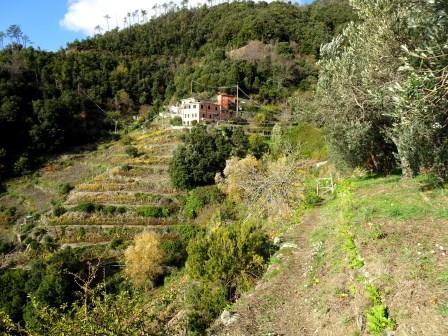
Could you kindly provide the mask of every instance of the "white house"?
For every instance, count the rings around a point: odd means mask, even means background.
[[[200,101],[194,98],[193,98],[182,99],[179,107],[179,111],[182,118],[183,125],[189,126],[193,124],[193,121],[196,121],[198,124],[200,120]]]

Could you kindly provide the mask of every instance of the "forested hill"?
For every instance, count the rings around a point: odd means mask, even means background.
[[[135,24],[121,31],[115,30],[81,41],[76,41],[68,45],[66,57],[89,58],[95,70],[110,67],[109,72],[102,71],[100,81],[104,83],[121,76],[127,78],[120,83],[131,96],[133,102],[153,104],[173,96],[182,97],[189,94],[191,79],[199,82],[198,91],[206,91],[213,87],[233,85],[238,81],[247,92],[259,94],[260,98],[271,100],[287,95],[283,90],[278,90],[278,83],[271,80],[276,74],[284,79],[280,86],[285,88],[298,87],[303,79],[302,87],[308,87],[317,75],[313,60],[304,55],[317,57],[321,44],[330,40],[335,32],[339,32],[343,24],[352,19],[352,12],[346,1],[321,1],[311,6],[300,6],[277,2],[272,3],[234,2],[211,7],[205,6],[193,9],[173,10],[142,25]],[[279,55],[280,60],[275,61],[267,56],[262,65],[247,60],[229,59],[225,52],[242,47],[253,40],[274,44],[274,53]],[[114,97],[117,88],[109,87],[109,95]],[[115,78],[109,77],[114,70]],[[98,95],[100,89],[93,92]]]
[[[320,45],[330,39],[353,15],[346,1],[317,1],[308,7],[277,2],[271,3],[236,2],[209,7],[173,10],[144,24],[131,26],[120,31],[115,30],[81,41],[76,41],[56,53],[51,53],[24,47],[20,41],[20,34],[11,37],[11,43],[0,52],[0,181],[11,174],[21,174],[38,164],[44,155],[98,139],[110,128],[112,111],[117,111],[124,117],[138,111],[147,115],[157,113],[162,105],[172,97],[179,98],[189,94],[191,81],[195,80],[195,91],[213,93],[213,87],[240,84],[242,89],[262,101],[281,100],[297,89],[307,90],[315,84],[317,76],[315,63]],[[269,44],[270,51],[261,61],[228,56],[230,51],[243,46],[254,39]]]
[[[237,48],[243,46],[248,40],[260,40],[266,43],[274,41],[285,42],[294,41],[300,43],[298,49],[305,54],[317,54],[322,42],[329,39],[337,29],[350,18],[351,12],[345,1],[321,1],[309,6],[301,6],[278,2],[271,3],[237,2],[223,4],[211,7],[203,6],[192,10],[184,9],[177,11],[171,11],[164,15],[154,19],[143,25],[135,25],[128,29],[120,31],[114,30],[103,35],[69,44],[68,49],[121,52],[127,54],[148,56],[157,55],[172,55],[180,57],[199,57],[204,56],[218,49]]]

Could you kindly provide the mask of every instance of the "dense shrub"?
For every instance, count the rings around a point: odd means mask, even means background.
[[[110,244],[110,248],[115,250],[120,248],[123,245],[124,241],[123,239],[119,238],[115,238],[115,240],[114,238]]]
[[[69,183],[64,183],[60,185],[59,190],[62,195],[65,195],[69,193],[74,187]]]
[[[182,126],[182,118],[180,117],[175,117],[170,120],[170,124],[173,126]]]
[[[169,172],[172,183],[175,187],[183,190],[187,190],[199,186],[213,184],[216,173],[224,169],[226,160],[229,156],[231,151],[231,141],[216,130],[208,131],[204,126],[199,126],[194,128],[184,137],[184,144],[178,147],[170,163]]]
[[[9,241],[3,240],[5,239],[0,239],[0,255],[2,254],[6,254],[12,251],[15,247],[14,243],[13,243]]]
[[[127,212],[127,209],[125,207],[121,206],[119,206],[118,208],[117,206],[116,212],[120,214],[123,214]]]
[[[227,298],[227,289],[221,283],[205,282],[197,282],[190,284],[186,293],[186,303],[189,307],[188,322],[188,326],[189,334],[194,335],[203,335],[209,324],[220,314],[222,310],[229,302]]]
[[[77,205],[75,209],[82,212],[91,213],[101,211],[104,209],[104,206],[100,204],[95,204],[91,202],[84,202],[86,203],[81,203],[78,205]]]
[[[0,309],[7,313],[14,321],[21,321],[23,309],[26,304],[27,298],[27,293],[25,287],[26,283],[28,279],[28,275],[26,271],[22,270],[8,270],[0,273]]]
[[[66,209],[62,206],[58,205],[53,208],[53,215],[58,217],[62,215],[66,212]]]
[[[132,146],[128,146],[125,148],[125,152],[128,156],[133,157],[133,158],[138,156],[139,154],[138,149],[136,147]]]
[[[224,307],[226,303],[234,301],[243,291],[248,289],[253,285],[256,278],[262,275],[266,263],[272,252],[272,246],[266,234],[257,225],[250,223],[238,223],[222,226],[212,227],[208,231],[200,233],[189,242],[188,249],[187,271],[193,282],[189,289],[189,293],[191,309],[189,316],[190,326],[194,331],[201,331],[218,313]],[[217,294],[215,295],[205,294],[206,292]]]
[[[260,159],[263,155],[263,154],[267,152],[269,148],[269,146],[266,140],[262,135],[256,134],[252,134],[249,138],[249,147],[248,152],[254,156],[258,159]]]
[[[225,196],[216,186],[207,186],[203,187],[199,187],[194,189],[189,192],[185,199],[185,204],[183,209],[184,213],[187,217],[191,219],[196,217],[201,209],[208,204],[213,203],[218,203],[224,200]]]
[[[143,207],[136,209],[136,213],[140,216],[147,217],[160,218],[164,218],[169,217],[170,213],[169,209],[165,207],[160,207],[150,206],[148,207]]]

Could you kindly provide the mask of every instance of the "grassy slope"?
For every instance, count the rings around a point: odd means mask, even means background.
[[[447,189],[437,189],[425,191],[423,180],[401,181],[398,176],[377,179],[356,179],[339,186],[339,193],[336,199],[319,208],[311,210],[305,217],[301,225],[293,227],[287,235],[288,240],[297,243],[297,248],[284,249],[272,260],[272,264],[264,279],[254,292],[242,298],[233,308],[241,315],[238,323],[220,331],[221,335],[265,335],[278,333],[284,335],[350,335],[381,334],[382,329],[396,329],[396,335],[448,335],[448,213],[446,207],[448,196]]]

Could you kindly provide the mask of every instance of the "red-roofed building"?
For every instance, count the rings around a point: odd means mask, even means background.
[[[192,98],[183,99],[179,106],[179,115],[182,117],[183,125],[189,126],[195,123],[213,122],[232,119],[235,115],[236,96],[228,95],[217,95],[217,102],[215,102],[204,100],[199,100]]]

